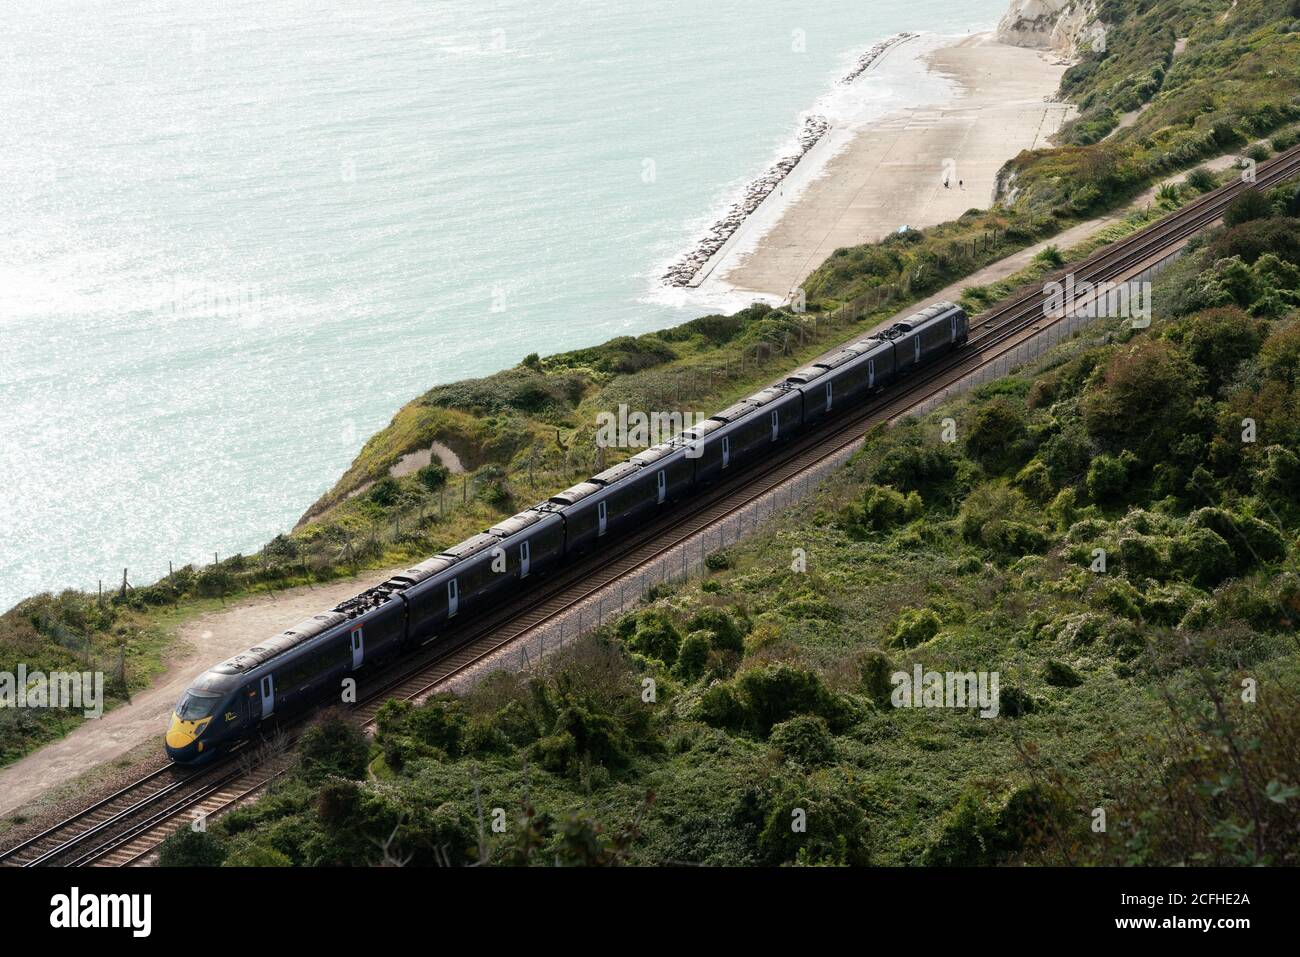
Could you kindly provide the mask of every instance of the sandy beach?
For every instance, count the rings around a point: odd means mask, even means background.
[[[840,130],[836,151],[807,182],[772,195],[754,214],[754,223],[720,251],[693,282],[704,298],[738,291],[780,301],[788,298],[802,280],[837,248],[875,241],[905,225],[920,228],[955,219],[969,209],[990,206],[998,170],[1022,150],[1050,145],[1049,138],[1072,116],[1073,106],[1052,100],[1068,64],[1056,54],[999,43],[991,32],[973,35],[919,53],[928,71],[951,82],[954,92],[947,103],[900,109],[854,130]],[[907,54],[906,44],[882,60],[880,70],[890,70],[890,60]]]

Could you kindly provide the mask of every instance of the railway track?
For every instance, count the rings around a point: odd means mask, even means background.
[[[870,402],[796,440],[769,459],[762,469],[719,485],[623,542],[614,552],[592,557],[560,572],[485,619],[445,635],[433,646],[427,644],[367,684],[349,714],[364,727],[373,727],[378,709],[389,699],[421,700],[451,678],[539,628],[600,599],[604,591],[641,573],[707,529],[735,516],[797,477],[851,450],[875,424],[896,419],[1065,317],[1086,300],[1082,297],[1058,313],[1046,313],[1044,284],[1073,274],[1077,283],[1123,282],[1173,254],[1194,235],[1216,222],[1247,185],[1238,180],[1200,198],[1144,230],[1100,250],[1082,262],[1045,276],[1042,283],[1021,289],[977,318],[966,348],[934,363]],[[169,834],[197,816],[212,818],[250,798],[283,773],[283,764],[260,752],[283,750],[250,745],[205,768],[194,770],[165,765],[0,854],[0,864],[13,866],[72,865],[124,866],[145,861]],[[1264,190],[1300,174],[1299,146],[1258,166],[1256,187]]]

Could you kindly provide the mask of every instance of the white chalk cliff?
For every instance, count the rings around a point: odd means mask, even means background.
[[[1100,26],[1097,16],[1096,0],[1012,0],[1010,8],[999,23],[997,37],[1002,42],[1018,46],[1049,50],[1065,55],[1072,55],[1081,42],[1094,40],[1094,29]]]

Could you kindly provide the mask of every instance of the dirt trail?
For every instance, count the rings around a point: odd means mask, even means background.
[[[0,770],[0,816],[7,815],[61,784],[82,775],[96,765],[118,759],[145,743],[156,740],[161,756],[161,742],[171,710],[191,680],[208,667],[291,625],[393,575],[394,568],[313,587],[302,587],[244,599],[225,608],[203,614],[182,626],[165,673],[154,686],[135,695],[131,703],[118,706],[97,720],[86,721],[62,738]]]

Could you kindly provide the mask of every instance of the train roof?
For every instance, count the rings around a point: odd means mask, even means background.
[[[639,470],[639,464],[629,460],[606,469],[592,477],[589,482],[599,488],[609,486],[633,474]]]
[[[724,423],[715,418],[710,418],[699,422],[691,428],[684,431],[675,437],[674,441],[679,439],[687,444],[697,440],[723,427]]]
[[[455,560],[443,555],[436,555],[406,570],[388,581],[398,588],[405,588],[423,581],[453,565]]]
[[[535,509],[526,510],[502,521],[488,530],[488,534],[493,535],[500,539],[504,539],[540,522],[544,516],[542,512]]]
[[[484,532],[475,535],[445,550],[440,555],[459,561],[472,557],[498,544],[500,540],[498,536],[489,532]]]
[[[761,407],[774,401],[790,391],[789,387],[783,384],[770,386],[748,397],[748,401],[754,404],[755,407]]]
[[[631,457],[628,461],[643,467],[651,464],[677,451],[681,447],[670,442],[666,442],[650,447]]]
[[[549,501],[562,506],[572,505],[581,500],[601,490],[602,486],[593,481],[587,481],[577,484],[564,491],[552,496]]]
[[[911,318],[915,318],[922,317],[927,319],[935,317],[961,308],[950,301],[945,300],[933,304],[921,310]]]
[[[729,423],[739,419],[753,411],[756,406],[749,399],[745,399],[717,413],[709,418],[724,423]]]
[[[846,348],[816,363],[828,369],[834,369],[853,361],[860,357],[860,352],[851,348]]]
[[[261,642],[257,645],[228,659],[210,670],[225,675],[247,673],[267,661],[279,656],[311,639],[348,620],[348,616],[339,612],[333,611],[313,616],[300,622],[289,629]]]
[[[786,381],[800,383],[806,383],[811,380],[825,374],[827,370],[824,366],[813,364],[797,370],[786,377]]]
[[[860,353],[860,355],[864,355],[887,345],[887,340],[874,337],[871,337],[855,342],[852,348]]]

